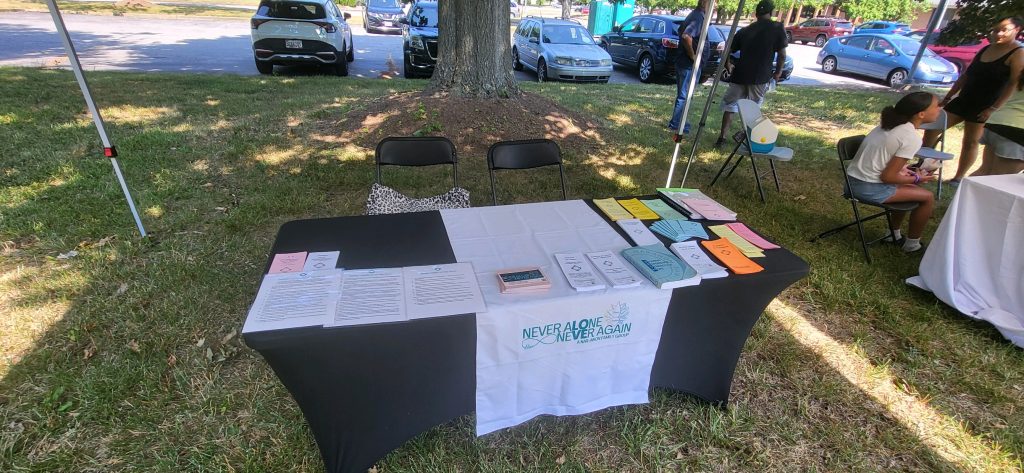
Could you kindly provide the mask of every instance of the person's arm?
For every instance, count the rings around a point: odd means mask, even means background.
[[[775,73],[773,78],[777,84],[781,79],[785,65],[786,53],[786,48],[784,47],[777,51],[777,58],[775,68]]]
[[[696,62],[696,54],[695,54],[692,42],[694,40],[687,34],[682,34],[680,37],[680,44],[683,50],[692,61]]]
[[[927,173],[919,170],[914,172],[904,172],[909,159],[897,156],[892,157],[878,178],[884,183],[891,184],[918,184],[936,179],[936,176]]]
[[[986,121],[992,113],[999,109],[1013,96],[1020,81],[1021,76],[1024,71],[1024,49],[1017,49],[1015,53],[1009,58],[1011,74],[1008,81],[1005,85],[1002,92],[999,97],[992,106],[982,111],[978,114],[978,118],[983,121]]]

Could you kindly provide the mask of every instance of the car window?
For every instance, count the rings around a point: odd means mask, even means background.
[[[436,28],[438,24],[437,8],[431,5],[431,7],[427,7],[423,4],[416,4],[410,9],[409,18],[409,22],[412,27],[427,27]]]
[[[886,54],[891,54],[894,50],[893,45],[888,41],[879,37],[873,44],[872,49],[875,52]]]
[[[797,25],[800,27],[808,27],[812,25],[813,23],[813,21],[809,20]]]
[[[398,0],[367,0],[367,6],[371,8],[400,8],[402,3]]]
[[[829,26],[829,22],[826,20],[818,20],[817,22],[816,20],[815,26],[820,27],[825,27]]]
[[[665,34],[666,29],[665,24],[663,21],[656,21],[656,25],[654,29],[654,33],[657,34]]]
[[[897,40],[894,40],[898,49],[908,56],[915,56],[921,48],[921,44],[919,41],[915,41],[908,39],[901,39]],[[932,57],[936,56],[934,52],[927,48],[925,48],[923,56],[928,57]]]
[[[632,32],[636,28],[639,21],[638,19],[630,19],[621,25],[621,32]]]
[[[849,38],[846,44],[849,47],[857,49],[867,49],[870,42],[872,38],[868,36],[861,36],[857,35]]]
[[[591,45],[595,44],[592,37],[589,32],[580,26],[570,25],[553,25],[543,27],[543,42],[553,44],[564,44]]]
[[[528,37],[532,39],[539,39],[539,32],[540,28],[538,24],[534,22],[535,23],[531,23],[530,28],[528,32]]]
[[[655,20],[648,18],[643,18],[639,23],[636,32],[641,33],[653,33],[655,26]]]
[[[837,22],[836,25],[837,28],[841,28],[848,29],[853,27],[852,23],[848,22]]]
[[[257,14],[263,16],[274,18],[308,20],[322,19],[326,17],[326,12],[322,4],[291,1],[270,1],[264,0],[258,8]]]

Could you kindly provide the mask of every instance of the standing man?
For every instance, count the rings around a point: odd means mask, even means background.
[[[675,70],[677,82],[677,96],[672,117],[667,126],[672,132],[677,132],[685,105],[688,99],[687,90],[691,76],[695,74],[700,78],[700,69],[694,67],[697,58],[696,51],[705,20],[705,7],[708,0],[700,0],[697,7],[683,21],[679,22],[678,32],[679,36],[679,50],[676,57]],[[702,57],[701,65],[707,60],[710,54],[709,42],[705,41]],[[689,133],[689,122],[684,125],[684,134]]]
[[[740,51],[740,54],[730,77],[730,84],[723,98],[721,107],[723,111],[722,126],[715,146],[720,148],[725,142],[725,135],[729,130],[733,116],[738,110],[737,101],[741,99],[749,99],[761,105],[772,81],[778,82],[781,77],[785,64],[787,40],[782,24],[771,20],[771,14],[775,7],[771,0],[761,0],[756,7],[756,21],[735,34],[730,52]],[[725,68],[733,58],[731,54],[726,57]],[[775,69],[772,74],[773,57]]]

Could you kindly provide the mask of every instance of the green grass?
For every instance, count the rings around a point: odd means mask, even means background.
[[[108,161],[97,157],[99,142],[70,72],[1,68],[0,79],[0,252],[0,471],[321,471],[318,452],[298,409],[262,359],[237,337],[277,227],[291,219],[360,214],[373,173],[371,150],[332,143],[329,130],[346,111],[393,92],[422,88],[423,82],[300,77],[247,77],[169,74],[90,73],[90,81],[122,156],[121,162],[152,238],[138,239]],[[811,276],[785,292],[756,325],[737,369],[730,409],[722,411],[680,395],[655,391],[650,404],[609,409],[584,416],[541,419],[475,439],[468,417],[423,433],[382,461],[380,471],[671,471],[675,470],[818,471],[1015,471],[1024,456],[1024,352],[1005,342],[993,328],[957,314],[931,296],[905,286],[903,279],[916,273],[919,256],[904,256],[895,248],[873,248],[876,264],[865,265],[852,231],[812,245],[807,238],[850,217],[841,198],[833,143],[840,137],[869,130],[893,94],[783,87],[768,100],[767,112],[783,129],[782,144],[796,148],[796,160],[779,167],[784,189],[760,204],[746,166],[712,192],[744,219],[811,263]],[[662,126],[670,111],[674,89],[668,86],[523,85],[600,121],[600,147],[587,150],[564,148],[573,198],[649,193],[663,184],[673,146]],[[463,155],[460,176],[478,206],[490,202],[484,156]],[[724,156],[702,145],[687,183],[705,187]],[[400,175],[392,182],[428,193],[429,180]],[[80,252],[72,259],[56,259],[70,249]]]

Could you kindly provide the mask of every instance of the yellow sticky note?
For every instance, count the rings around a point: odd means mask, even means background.
[[[763,250],[749,242],[731,229],[725,225],[708,226],[708,228],[714,233],[730,242],[742,252],[746,257],[764,257]]]
[[[642,220],[656,220],[661,217],[640,201],[639,199],[634,198],[632,199],[618,200],[618,203],[634,216],[636,218]]]
[[[627,211],[613,198],[609,198],[605,199],[594,199],[593,203],[613,221],[624,219],[631,219],[635,217]]]

